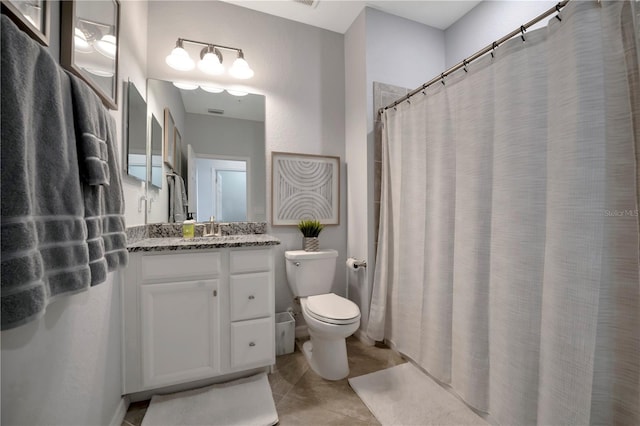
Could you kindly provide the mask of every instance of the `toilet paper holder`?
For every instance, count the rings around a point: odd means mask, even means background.
[[[361,260],[351,257],[347,259],[346,264],[348,268],[353,270],[357,270],[360,268],[365,268],[367,267],[367,263],[365,260]]]

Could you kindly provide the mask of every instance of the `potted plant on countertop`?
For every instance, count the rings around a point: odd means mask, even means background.
[[[317,220],[310,219],[304,220],[303,218],[298,224],[298,229],[302,232],[303,236],[303,247],[305,251],[314,252],[319,250],[319,241],[318,237],[324,226]]]

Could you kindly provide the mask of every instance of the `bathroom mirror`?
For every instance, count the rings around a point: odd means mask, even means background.
[[[127,92],[127,124],[126,141],[127,145],[125,163],[126,170],[129,175],[139,180],[143,181],[147,181],[147,106],[145,101],[133,83],[130,81],[126,84]]]
[[[160,188],[162,187],[162,139],[163,135],[162,128],[156,117],[152,113],[151,118],[151,145],[150,168],[150,173],[149,182],[153,187]]]
[[[178,88],[172,82],[150,79],[147,84],[148,106],[150,112],[160,117],[166,107],[171,111],[175,126],[181,137],[181,152],[175,156],[180,163],[175,169],[180,171],[187,188],[188,197],[197,221],[208,221],[212,215],[219,221],[266,221],[266,182],[265,131],[265,99],[263,95],[224,90],[206,86],[188,90]],[[151,208],[168,210],[168,206],[157,203]]]

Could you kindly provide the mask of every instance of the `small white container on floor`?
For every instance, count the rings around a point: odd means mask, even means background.
[[[288,354],[293,352],[295,347],[295,320],[289,312],[284,312],[280,313],[277,313],[275,317],[276,326],[276,356]]]

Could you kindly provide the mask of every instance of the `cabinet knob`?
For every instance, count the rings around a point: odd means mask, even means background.
[[[293,264],[297,267],[301,266],[300,265],[300,262],[296,262]]]
[[[248,298],[250,300],[254,300],[255,299],[254,295],[249,295]]]
[[[254,347],[255,345],[255,343],[254,342],[250,342],[249,345],[250,347]]]

